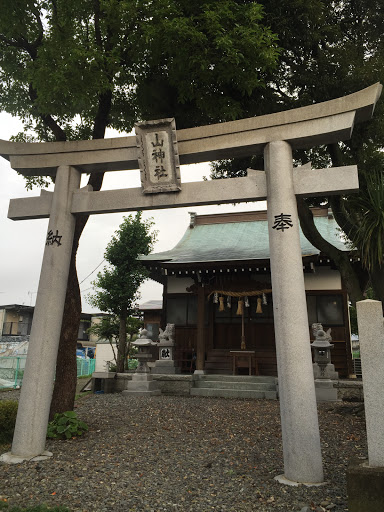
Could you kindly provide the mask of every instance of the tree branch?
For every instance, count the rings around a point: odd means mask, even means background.
[[[306,238],[319,250],[327,255],[334,260],[339,257],[339,250],[325,239],[322,236],[317,229],[314,222],[313,215],[310,209],[305,202],[303,198],[297,197],[297,204],[300,223],[301,228]]]
[[[7,45],[7,46],[20,49],[26,51],[31,57],[33,60],[35,57],[35,53],[37,53],[33,51],[33,45],[27,41],[24,37],[22,37],[15,39],[9,39],[0,34],[0,41],[1,41]]]
[[[100,7],[100,1],[98,0],[94,0],[94,12],[95,16],[94,18],[95,34],[95,38],[96,44],[101,50],[102,48],[102,41],[100,25],[100,14],[101,16]]]
[[[341,196],[337,195],[338,196],[331,196],[328,198],[330,206],[334,215],[336,221],[345,234],[351,239],[352,234],[356,228],[354,223],[350,221],[342,207],[342,200]]]
[[[297,203],[301,229],[308,240],[319,250],[324,253],[335,262],[341,274],[345,286],[349,295],[350,299],[353,303],[363,298],[363,293],[361,289],[359,280],[349,260],[349,256],[348,252],[341,251],[331,244],[321,236],[315,225],[312,213],[303,198],[297,198]]]
[[[66,141],[67,137],[65,132],[58,124],[51,115],[47,114],[42,114],[37,112],[36,116],[40,117],[44,124],[51,130],[55,137],[57,141]],[[29,86],[29,95],[33,106],[37,99],[37,92],[33,87],[31,83]]]
[[[6,38],[2,35],[0,35],[0,41],[2,41],[9,46],[10,46],[24,50],[28,53],[32,60],[32,61],[36,60],[39,46],[42,44],[44,33],[43,26],[39,11],[32,10],[34,16],[39,26],[39,34],[35,41],[31,44],[23,35],[19,38],[12,40]],[[51,130],[57,141],[65,141],[67,137],[64,131],[53,118],[51,115],[37,112],[36,116],[40,118],[47,128]],[[37,92],[33,86],[29,83],[29,95],[32,102],[32,108],[37,101]]]
[[[93,139],[97,139],[104,138],[105,134],[105,131],[109,121],[109,116],[112,104],[112,90],[107,90],[107,91],[99,95],[98,106],[98,110],[95,119],[92,137]]]
[[[345,213],[345,211],[342,207],[342,201],[341,196],[329,196],[329,202],[335,217],[336,221],[339,225],[342,230],[349,236],[354,232],[355,227],[353,222],[351,222]],[[340,149],[339,145],[337,143],[326,145],[331,158],[332,164],[337,167],[344,166],[344,156]]]
[[[37,51],[42,42],[44,35],[44,31],[42,22],[40,17],[40,13],[33,8],[32,12],[37,22],[39,29],[39,33],[37,37],[34,42],[29,42],[22,34],[19,38],[9,39],[4,36],[0,34],[0,41],[4,42],[8,46],[21,49],[26,51],[30,56],[33,61],[37,58]]]

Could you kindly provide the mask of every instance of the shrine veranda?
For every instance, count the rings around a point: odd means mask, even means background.
[[[8,217],[14,220],[49,218],[49,222],[22,390],[11,453],[3,455],[3,460],[14,462],[53,455],[45,451],[45,441],[66,290],[76,214],[91,214],[264,200],[268,201],[268,223],[274,318],[284,459],[284,480],[299,483],[322,484],[323,475],[312,363],[310,348],[296,197],[347,193],[358,190],[357,166],[315,170],[306,166],[293,169],[292,151],[350,139],[354,124],[370,119],[381,92],[381,84],[376,84],[357,93],[330,101],[275,114],[177,131],[173,119],[151,121],[137,125],[136,136],[100,140],[44,143],[37,144],[0,141],[0,154],[9,160],[12,168],[25,175],[55,176],[54,192],[42,192],[41,196],[11,200]],[[183,184],[180,180],[179,165],[252,155],[264,153],[265,170],[249,170],[247,178]],[[94,192],[89,187],[79,189],[81,173],[127,170],[140,168],[142,188]],[[205,351],[203,330],[198,328],[196,373],[203,372]]]

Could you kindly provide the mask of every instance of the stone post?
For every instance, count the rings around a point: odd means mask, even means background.
[[[348,511],[353,512],[382,512],[384,500],[384,400],[383,396],[384,376],[384,341],[382,305],[380,301],[367,299],[356,303],[361,357],[364,400],[368,450],[368,461],[352,460],[347,470]]]
[[[274,314],[274,322],[277,358],[284,460],[284,475],[277,478],[284,483],[285,479],[293,482],[317,484],[323,482],[323,474],[314,380],[313,374],[305,291],[299,230],[299,224],[293,180],[292,154],[290,145],[283,141],[274,141],[266,146],[265,155],[268,201],[268,221]]]
[[[11,452],[3,456],[3,461],[16,462],[42,455],[52,455],[45,451],[46,434],[54,382],[55,368],[60,336],[75,224],[75,217],[71,213],[72,192],[79,188],[81,175],[75,168],[68,166],[60,166],[57,171],[47,236],[42,265],[26,364],[20,398],[15,430]]]
[[[357,303],[357,312],[362,370],[362,374],[368,447],[368,458],[370,467],[384,467],[384,376],[384,333],[382,305],[380,301],[366,299]]]

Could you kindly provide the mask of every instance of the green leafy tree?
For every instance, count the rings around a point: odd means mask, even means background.
[[[384,15],[384,3],[374,0],[347,0],[332,2],[317,0],[306,2],[302,0],[273,0],[262,2],[265,9],[265,21],[278,36],[281,51],[278,69],[266,74],[268,85],[264,92],[254,91],[248,103],[248,115],[264,114],[329,100],[351,93],[384,79],[384,40],[382,26]],[[294,151],[294,158],[299,165],[311,161],[316,168],[357,164],[359,171],[360,193],[349,196],[335,196],[306,199],[297,198],[300,221],[303,232],[310,242],[334,261],[339,269],[352,303],[362,299],[367,286],[371,283],[376,297],[384,302],[384,267],[382,263],[384,228],[382,213],[384,206],[382,194],[384,124],[383,101],[379,101],[373,120],[356,126],[351,140],[323,147],[314,148],[310,151]],[[339,250],[324,240],[316,228],[309,207],[321,205],[326,208],[331,207],[337,222],[356,248],[356,257],[351,262],[349,254]],[[261,156],[243,161],[234,160],[213,163],[211,175],[214,179],[245,175],[247,167],[262,168],[263,162]]]
[[[383,264],[384,256],[384,175],[376,170],[374,168],[372,173],[366,176],[366,182],[365,187],[358,196],[351,196],[345,199],[343,205],[346,210],[351,213],[350,218],[350,228],[348,232],[352,247],[356,247],[361,260],[362,267],[366,270],[370,277],[370,284],[373,292],[373,296],[380,298],[384,297],[384,268]]]
[[[87,332],[95,335],[102,339],[108,340],[112,348],[115,365],[117,365],[118,358],[115,351],[115,342],[119,340],[120,326],[120,319],[115,316],[108,316],[102,318],[100,322],[92,325]],[[135,353],[132,347],[132,342],[136,339],[140,329],[143,325],[141,319],[132,316],[128,316],[126,323],[126,344],[122,358],[126,361],[127,356],[131,356]],[[89,299],[92,303],[92,298]]]
[[[101,318],[99,322],[93,323],[91,327],[87,331],[87,333],[97,336],[101,340],[106,340],[110,342],[110,343],[117,339],[119,332],[119,319],[114,316],[106,316]]]
[[[116,315],[119,319],[118,347],[116,360],[117,364],[117,372],[123,372],[129,348],[127,344],[127,320],[134,310],[135,304],[139,297],[138,290],[140,286],[149,275],[148,270],[143,266],[138,257],[149,253],[153,247],[157,234],[151,231],[154,222],[149,220],[143,221],[141,212],[137,212],[135,216],[129,215],[124,220],[108,245],[104,257],[110,266],[99,273],[94,283],[97,289],[96,293],[88,299],[92,305],[102,310]],[[137,333],[139,322],[132,321],[129,326],[131,340],[133,332]]]
[[[259,2],[236,0],[166,0],[126,1],[103,0],[0,0],[0,109],[20,117],[25,125],[26,132],[16,135],[13,140],[59,141],[103,138],[107,127],[130,133],[136,120],[175,117],[178,128],[232,119],[244,116],[244,106],[255,88],[264,87],[266,72],[277,63],[278,52],[276,37],[263,21],[263,9]],[[82,215],[76,217],[76,224],[51,409],[51,414],[72,410],[76,389],[76,342],[81,310],[81,301],[76,269],[76,253],[88,216]],[[90,175],[89,182],[95,192],[102,188],[103,172]],[[29,178],[28,186],[45,184],[45,179]]]

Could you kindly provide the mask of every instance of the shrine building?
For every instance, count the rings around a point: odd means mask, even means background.
[[[252,373],[269,376],[277,376],[277,365],[274,330],[267,211],[255,211],[223,214],[199,215],[191,213],[190,224],[182,238],[174,248],[168,251],[142,256],[141,259],[150,272],[150,277],[163,285],[163,308],[144,311],[145,328],[151,333],[158,333],[158,328],[170,323],[175,324],[175,359],[182,372],[202,371],[207,373],[232,374],[231,351],[245,350],[254,352],[256,361]],[[320,322],[325,330],[330,328],[333,344],[332,361],[341,378],[352,374],[352,358],[347,294],[339,272],[333,262],[312,245],[300,230],[300,237],[308,316],[308,329],[312,340],[311,324]],[[340,250],[349,251],[330,209],[312,208],[315,224],[323,237]],[[238,368],[239,373],[248,374],[248,368]],[[279,227],[283,232],[285,228],[282,223]]]

